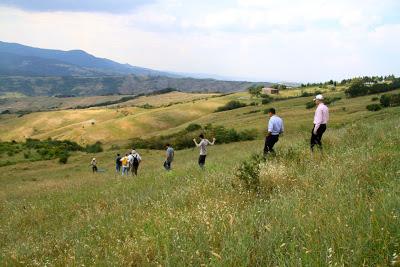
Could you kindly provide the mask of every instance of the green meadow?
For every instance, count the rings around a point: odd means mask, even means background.
[[[306,109],[305,105],[312,97],[295,98],[273,102],[267,105],[250,106],[225,112],[213,113],[215,109],[233,98],[248,103],[258,101],[243,93],[179,103],[148,109],[129,107],[80,110],[28,114],[13,122],[12,114],[1,116],[2,140],[23,138],[19,130],[42,126],[33,137],[47,137],[55,132],[61,137],[96,136],[106,144],[105,152],[94,154],[74,152],[66,164],[59,164],[57,160],[25,162],[0,168],[0,266],[11,266],[199,266],[400,266],[400,107],[386,108],[376,112],[367,111],[365,106],[374,103],[369,96],[347,99],[341,90],[326,94],[343,98],[330,106],[330,122],[323,138],[324,152],[309,153],[309,141],[314,109]],[[143,159],[137,177],[119,175],[114,172],[114,160],[116,153],[126,153],[128,149],[121,140],[132,137],[135,129],[143,129],[137,134],[142,137],[177,132],[191,123],[221,125],[238,129],[258,129],[259,139],[252,141],[210,146],[205,170],[197,166],[198,148],[176,151],[172,172],[163,170],[164,151],[138,150]],[[247,189],[237,177],[237,168],[255,153],[261,153],[263,146],[263,136],[268,117],[263,110],[274,106],[285,122],[285,132],[275,147],[277,154],[259,165],[259,186],[257,190]],[[73,130],[68,125],[90,120],[97,115],[96,125],[81,125]],[[93,174],[89,165],[92,157],[97,157],[100,172]],[[121,150],[107,150],[115,142],[122,145]],[[133,113],[126,116],[120,115],[122,109]],[[40,122],[29,124],[30,119]],[[63,135],[62,128],[70,132]]]

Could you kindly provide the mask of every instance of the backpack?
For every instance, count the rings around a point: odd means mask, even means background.
[[[136,155],[134,156],[133,157],[132,165],[136,166],[139,165],[139,161]]]

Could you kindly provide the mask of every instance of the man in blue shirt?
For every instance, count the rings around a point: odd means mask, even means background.
[[[273,148],[275,144],[276,143],[277,143],[279,139],[279,135],[283,133],[284,129],[283,122],[283,120],[275,114],[276,112],[274,108],[270,108],[268,114],[270,118],[269,120],[268,127],[267,131],[268,131],[265,141],[264,152],[264,157],[265,155],[266,157],[269,152],[275,153],[274,149]]]

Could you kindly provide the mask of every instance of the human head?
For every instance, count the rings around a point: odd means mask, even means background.
[[[126,153],[126,156],[128,156],[128,153]]]
[[[169,147],[170,147],[170,144],[168,143],[164,146]]]
[[[268,114],[270,118],[271,117],[276,114],[276,112],[275,108],[271,108],[268,110]]]
[[[204,139],[204,134],[200,134],[199,137],[199,138]]]
[[[120,156],[119,152],[117,155],[118,156]]]
[[[323,102],[324,98],[323,95],[319,94],[313,99],[316,104],[318,105],[318,104]]]

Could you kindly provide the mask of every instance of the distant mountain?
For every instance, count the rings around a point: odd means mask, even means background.
[[[125,75],[130,74],[152,76],[180,77],[179,75],[150,69],[133,66],[126,64],[121,64],[111,60],[103,58],[99,58],[89,54],[81,50],[74,50],[66,51],[36,48],[15,43],[0,42],[0,75],[20,75],[24,76],[28,75],[41,76],[94,76],[117,75]]]
[[[168,88],[172,88],[186,92],[219,92],[224,93],[242,91],[254,84],[250,82],[230,81],[222,81],[210,79],[178,78],[174,78],[162,76],[148,76],[126,75],[124,76],[84,77],[69,76],[65,77],[42,77],[0,76],[0,95],[12,92],[17,92],[29,96],[44,96],[67,95],[84,96],[103,95],[126,94],[133,94],[135,95],[157,91]],[[264,83],[267,87],[271,83]]]
[[[59,50],[36,48],[14,43],[0,42],[0,95],[13,92],[17,92],[29,96],[78,95],[82,96],[120,94],[138,94],[152,92],[168,88],[172,88],[187,92],[231,92],[242,91],[255,83],[240,81],[224,81],[216,76],[201,74],[189,74],[165,72],[118,63],[108,59],[99,58],[80,50],[63,51]],[[266,87],[272,83],[265,82]],[[192,78],[189,76],[197,76]],[[218,79],[208,78],[213,77]]]

